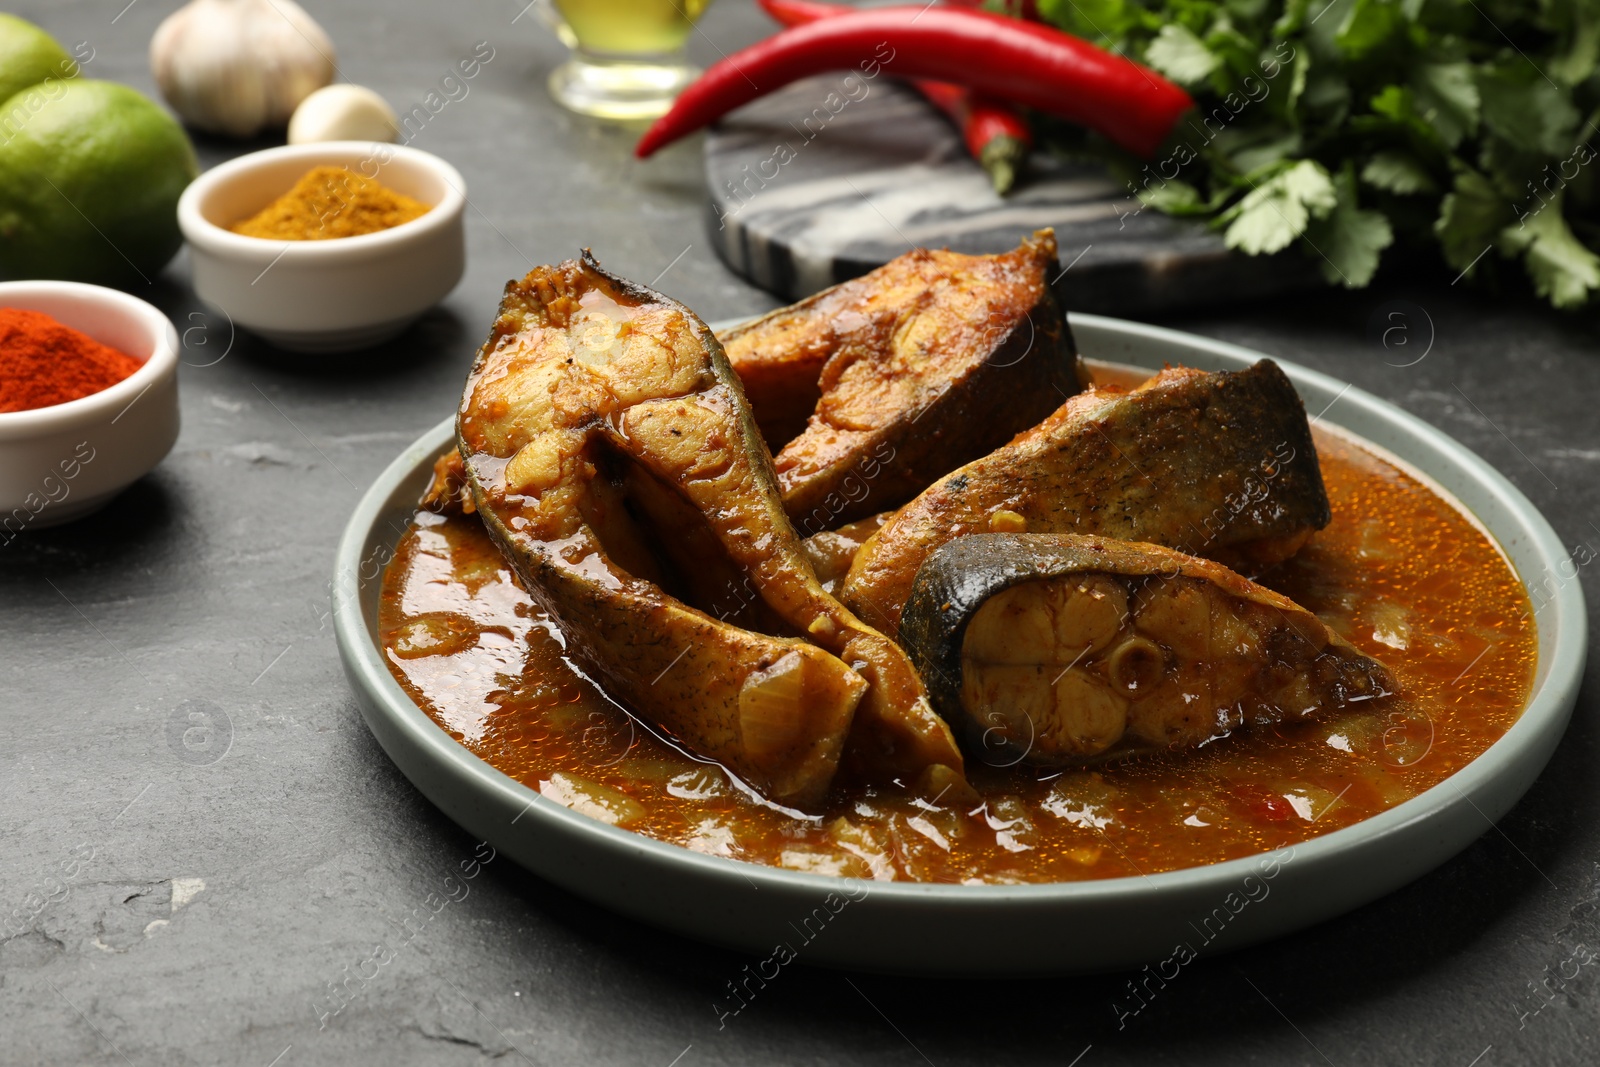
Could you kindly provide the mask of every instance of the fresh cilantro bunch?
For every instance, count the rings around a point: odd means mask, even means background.
[[[1173,215],[1200,218],[1221,229],[1230,248],[1270,255],[1297,243],[1319,263],[1328,281],[1357,289],[1369,283],[1385,250],[1397,242],[1433,245],[1453,271],[1474,277],[1519,260],[1537,292],[1559,308],[1584,305],[1600,288],[1600,198],[1594,140],[1600,141],[1600,0],[1036,0],[1041,19],[1157,69],[1195,95],[1198,110],[1155,161],[1113,161],[1145,206]]]

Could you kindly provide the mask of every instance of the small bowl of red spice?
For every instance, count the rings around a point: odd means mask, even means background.
[[[306,351],[340,351],[367,347],[392,337],[445,297],[461,279],[465,263],[463,224],[466,184],[457,170],[434,155],[404,146],[366,142],[323,142],[278,147],[245,155],[208,170],[188,187],[178,205],[179,222],[191,251],[194,286],[199,296],[241,326],[282,348]]]
[[[23,531],[67,522],[97,509],[165,458],[178,436],[177,371],[178,338],[174,326],[158,308],[125,293],[95,285],[53,281],[0,282],[0,547]]]

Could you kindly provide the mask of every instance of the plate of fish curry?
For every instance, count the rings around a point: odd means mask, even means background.
[[[1184,870],[1283,849],[1370,819],[1428,791],[1484,753],[1520,718],[1535,683],[1539,632],[1525,583],[1489,529],[1427,474],[1339,426],[1338,407],[1310,419],[1290,378],[1268,358],[1232,369],[1134,367],[1080,353],[1054,287],[1054,236],[1043,230],[1000,257],[920,250],[791,307],[716,331],[671,298],[610,274],[588,254],[510,282],[429,483],[382,574],[376,622],[384,663],[410,700],[457,743],[549,804],[703,855],[815,875],[960,886],[1085,882]]]

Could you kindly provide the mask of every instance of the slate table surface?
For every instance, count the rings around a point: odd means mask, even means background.
[[[1131,975],[995,983],[914,981],[791,966],[723,1026],[712,1006],[749,959],[645,928],[594,907],[499,860],[403,943],[397,932],[476,846],[402,778],[366,731],[340,669],[327,610],[331,552],[359,494],[404,445],[448,413],[505,280],[589,245],[607,266],[682,299],[708,319],[759,312],[774,301],[734,278],[708,251],[698,142],[678,144],[645,166],[630,159],[632,133],[567,115],[548,100],[543,81],[562,51],[522,0],[308,2],[338,45],[341,74],[409,107],[484,40],[495,54],[463,96],[434,114],[412,143],[453,161],[469,182],[468,273],[459,288],[403,338],[365,357],[288,358],[241,334],[193,297],[184,255],[140,294],[165,309],[184,335],[181,440],[159,468],[95,516],[63,528],[26,533],[0,551],[0,1064],[174,1065],[439,1064],[969,1064],[1575,1064],[1600,1062],[1600,777],[1594,769],[1600,715],[1594,655],[1572,725],[1549,767],[1517,808],[1452,862],[1385,899],[1303,933],[1189,967],[1120,1030],[1113,1009]],[[1544,511],[1569,547],[1600,546],[1600,324],[1417,270],[1380,277],[1369,291],[1193,309],[1167,322],[1327,371],[1399,404],[1485,455]],[[146,44],[172,0],[27,0],[11,9],[94,51],[87,72],[151,91]],[[767,31],[746,0],[721,0],[690,47],[703,64]],[[200,758],[176,740],[197,708],[211,715]],[[243,150],[235,143],[199,141],[206,166]]]

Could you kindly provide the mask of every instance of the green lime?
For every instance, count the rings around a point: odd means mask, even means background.
[[[70,78],[78,73],[77,65],[59,43],[37,26],[13,15],[0,13],[0,99],[7,99],[23,89],[50,78]]]
[[[199,171],[193,149],[178,123],[155,103],[127,86],[103,81],[76,79],[30,87],[0,105],[0,274],[13,278],[57,278],[123,286],[154,278],[182,244],[175,211],[180,194]]]

